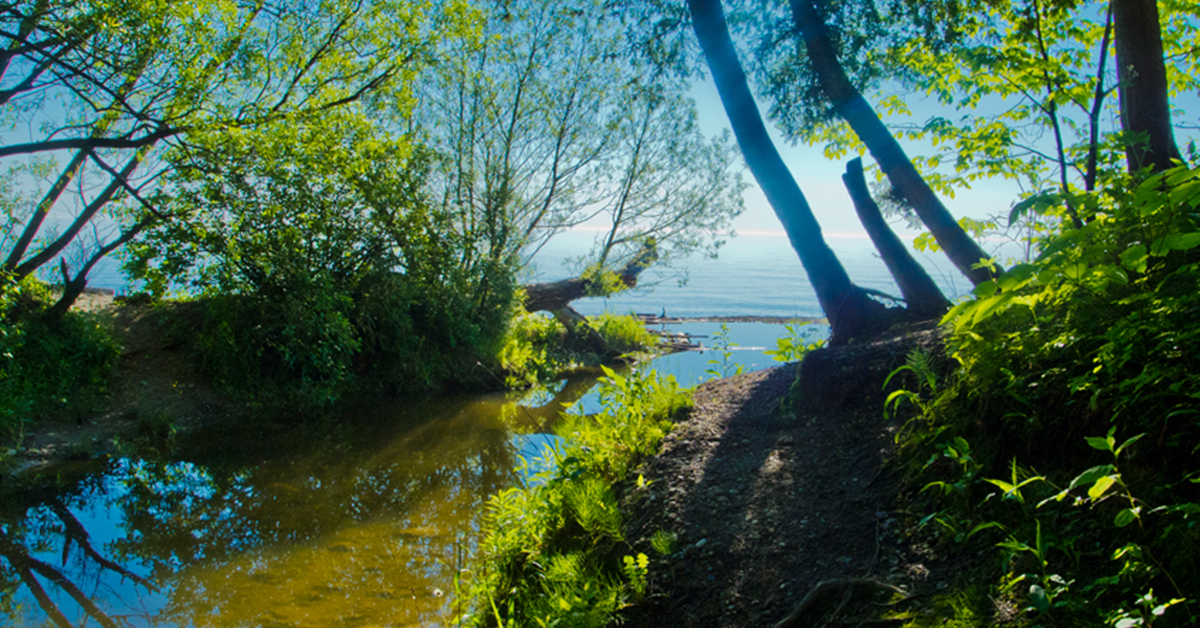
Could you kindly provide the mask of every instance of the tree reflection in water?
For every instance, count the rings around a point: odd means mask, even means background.
[[[173,459],[118,458],[73,475],[57,472],[51,487],[28,488],[4,501],[0,530],[0,624],[76,626],[94,623],[103,626],[293,626],[438,624],[452,613],[454,579],[473,543],[487,496],[514,482],[521,440],[514,432],[546,429],[564,403],[578,399],[588,386],[571,384],[549,394],[539,408],[523,408],[494,397],[403,404],[357,412],[334,425],[271,430],[242,428],[204,434],[181,445]]]

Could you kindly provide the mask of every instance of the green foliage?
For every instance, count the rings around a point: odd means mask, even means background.
[[[790,323],[784,326],[787,334],[776,339],[777,349],[765,351],[766,355],[771,356],[773,360],[780,362],[800,362],[810,352],[824,346],[826,339],[822,338],[812,339],[815,329],[810,321],[798,324]]]
[[[320,121],[258,136],[229,135],[206,152],[190,154],[191,166],[175,174],[180,191],[175,211],[189,219],[159,224],[132,245],[127,268],[158,294],[180,285],[207,298],[200,334],[186,333],[203,364],[219,382],[240,392],[318,406],[331,402],[347,390],[367,386],[420,390],[484,377],[474,365],[495,355],[511,301],[511,269],[502,262],[465,269],[453,252],[472,245],[457,237],[450,216],[430,209],[421,192],[430,156],[401,140],[385,141],[354,117],[330,114]]]
[[[707,364],[713,365],[704,372],[716,378],[722,378],[742,374],[744,366],[732,360],[733,349],[740,345],[731,341],[729,334],[730,330],[726,324],[722,322],[719,333],[715,334],[713,350],[718,352],[721,357],[708,360]]]
[[[696,251],[714,252],[731,220],[742,211],[740,165],[730,136],[706,137],[701,130],[688,79],[664,73],[634,52],[633,30],[622,14],[595,0],[524,0],[517,2],[487,0],[474,3],[482,12],[480,41],[468,49],[448,39],[436,71],[420,76],[416,120],[431,147],[446,156],[435,178],[440,194],[480,236],[479,254],[488,257],[528,256],[565,229],[585,222],[605,226],[579,264],[591,284],[591,295],[609,294],[626,287],[612,271],[637,256],[645,241],[654,238],[660,260],[681,259]]]
[[[955,328],[948,347],[956,368],[943,380],[919,376],[920,388],[894,393],[890,401],[913,400],[915,413],[899,436],[906,465],[925,490],[927,521],[948,532],[947,543],[993,543],[996,561],[993,595],[1013,602],[1032,625],[1180,626],[1196,620],[1195,592],[1200,590],[1200,472],[1196,462],[1200,446],[1200,365],[1194,352],[1200,341],[1200,191],[1200,171],[1178,168],[1139,181],[1117,177],[1100,193],[1047,197],[1046,204],[1071,202],[1087,218],[1082,228],[1061,230],[1039,242],[1040,256],[975,289],[974,298],[955,307],[945,318]]]
[[[45,318],[44,311],[53,298],[46,286],[30,277],[16,283],[0,277],[0,444],[19,444],[28,425],[37,420],[55,416],[72,416],[90,409],[90,405],[103,394],[115,370],[119,349],[115,340],[95,316],[70,311],[58,319]]]
[[[552,317],[538,313],[522,313],[515,316],[509,326],[499,353],[498,361],[505,374],[505,384],[509,389],[535,385],[539,382],[551,380],[557,373],[571,365],[571,356],[567,355],[563,345],[566,335],[566,329]]]
[[[612,348],[624,354],[652,351],[658,343],[658,339],[646,329],[644,324],[633,315],[621,315],[606,311],[596,316],[588,317],[588,322],[605,340]]]
[[[0,23],[14,45],[3,66],[7,87],[2,100],[6,172],[20,174],[22,190],[0,200],[4,233],[0,238],[4,269],[22,277],[65,257],[73,280],[82,280],[95,263],[151,224],[188,219],[172,211],[177,182],[170,174],[231,136],[273,134],[276,141],[259,143],[260,156],[269,160],[292,146],[286,130],[308,126],[313,120],[355,112],[364,120],[400,119],[411,111],[410,83],[432,44],[446,38],[472,37],[473,12],[461,2],[430,4],[383,0],[311,2],[284,0],[271,4],[199,0],[182,4],[138,0],[69,2],[22,0],[10,4]],[[331,139],[348,143],[357,138],[341,136]]]
[[[522,486],[501,492],[489,501],[472,589],[472,611],[463,620],[473,625],[520,626],[607,626],[616,612],[644,594],[651,559],[643,553],[633,553],[623,538],[618,495],[631,481],[631,471],[641,457],[654,452],[669,428],[668,417],[690,404],[690,395],[678,387],[673,378],[659,378],[652,372],[623,376],[605,368],[606,376],[600,383],[601,412],[591,416],[569,415],[556,431],[565,441],[549,453],[553,468]],[[654,546],[669,549],[669,542],[659,539]]]
[[[582,365],[594,366],[600,363],[600,356],[571,350],[566,344],[567,330],[553,317],[540,313],[528,313],[519,308],[509,326],[499,353],[498,363],[505,376],[505,385],[510,388],[520,388],[551,380],[567,369]],[[612,348],[625,354],[649,352],[656,346],[657,340],[636,317],[605,312],[588,318],[588,322]]]

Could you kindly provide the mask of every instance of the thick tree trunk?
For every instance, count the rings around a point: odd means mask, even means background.
[[[1156,0],[1112,0],[1118,70],[1121,123],[1126,139],[1125,149],[1130,173],[1149,166],[1156,172],[1170,167],[1172,159],[1183,160],[1176,144],[1171,123],[1168,91],[1158,10]]]
[[[911,255],[908,248],[895,234],[884,219],[878,206],[871,196],[864,177],[861,158],[849,161],[843,179],[861,222],[901,291],[910,312],[921,317],[939,316],[949,309],[950,303],[925,270]]]
[[[852,128],[871,153],[897,192],[911,205],[955,266],[975,284],[992,278],[1000,271],[974,267],[982,260],[991,258],[961,227],[915,168],[899,144],[862,95],[852,84],[838,60],[824,24],[811,0],[790,0],[795,22],[802,32],[807,53],[822,89],[839,114]]]
[[[570,302],[589,295],[594,287],[591,279],[579,277],[552,282],[523,285],[526,294],[525,309],[530,312],[545,311],[553,312],[568,307]],[[620,281],[628,288],[635,288],[639,275],[658,258],[655,242],[651,240],[646,242],[638,253],[618,274]]]
[[[781,222],[808,275],[832,329],[831,342],[838,343],[879,329],[887,315],[886,308],[867,297],[865,293],[851,282],[843,267],[823,239],[820,228],[805,198],[771,140],[752,95],[732,41],[719,0],[688,0],[693,26],[737,140],[747,164]]]

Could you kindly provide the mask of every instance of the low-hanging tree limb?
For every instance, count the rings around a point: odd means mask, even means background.
[[[588,296],[597,288],[594,277],[576,277],[553,282],[524,285],[526,294],[525,309],[530,312],[560,310],[567,307],[571,301]],[[656,244],[652,240],[644,243],[642,248],[625,266],[618,274],[619,279],[626,288],[635,287],[640,274],[658,258]]]
[[[16,266],[14,272],[18,278],[27,276],[52,259],[70,244],[87,223],[91,221],[123,187],[122,182],[130,177],[140,164],[141,160],[149,146],[147,146],[134,155],[121,170],[118,176],[113,178],[100,194],[89,203],[61,235],[56,240],[28,259]]]

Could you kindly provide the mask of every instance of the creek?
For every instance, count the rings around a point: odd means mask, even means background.
[[[457,576],[468,568],[489,495],[527,480],[543,466],[538,457],[557,438],[547,434],[565,403],[578,412],[595,412],[597,400],[587,392],[595,378],[564,380],[549,388],[519,397],[501,394],[398,400],[347,407],[336,420],[298,424],[285,417],[249,425],[226,425],[179,437],[167,451],[124,447],[121,454],[62,464],[41,473],[41,480],[7,488],[0,509],[0,626],[104,625],[104,618],[119,626],[314,626],[449,626],[458,611]],[[689,352],[661,357],[646,365],[690,385],[712,377],[706,370],[729,372],[739,364],[749,371],[774,364],[760,349],[773,348],[783,326],[758,323],[730,323],[730,340],[744,346],[724,351]],[[710,336],[701,342],[711,347],[718,323],[689,323],[672,329]]]

